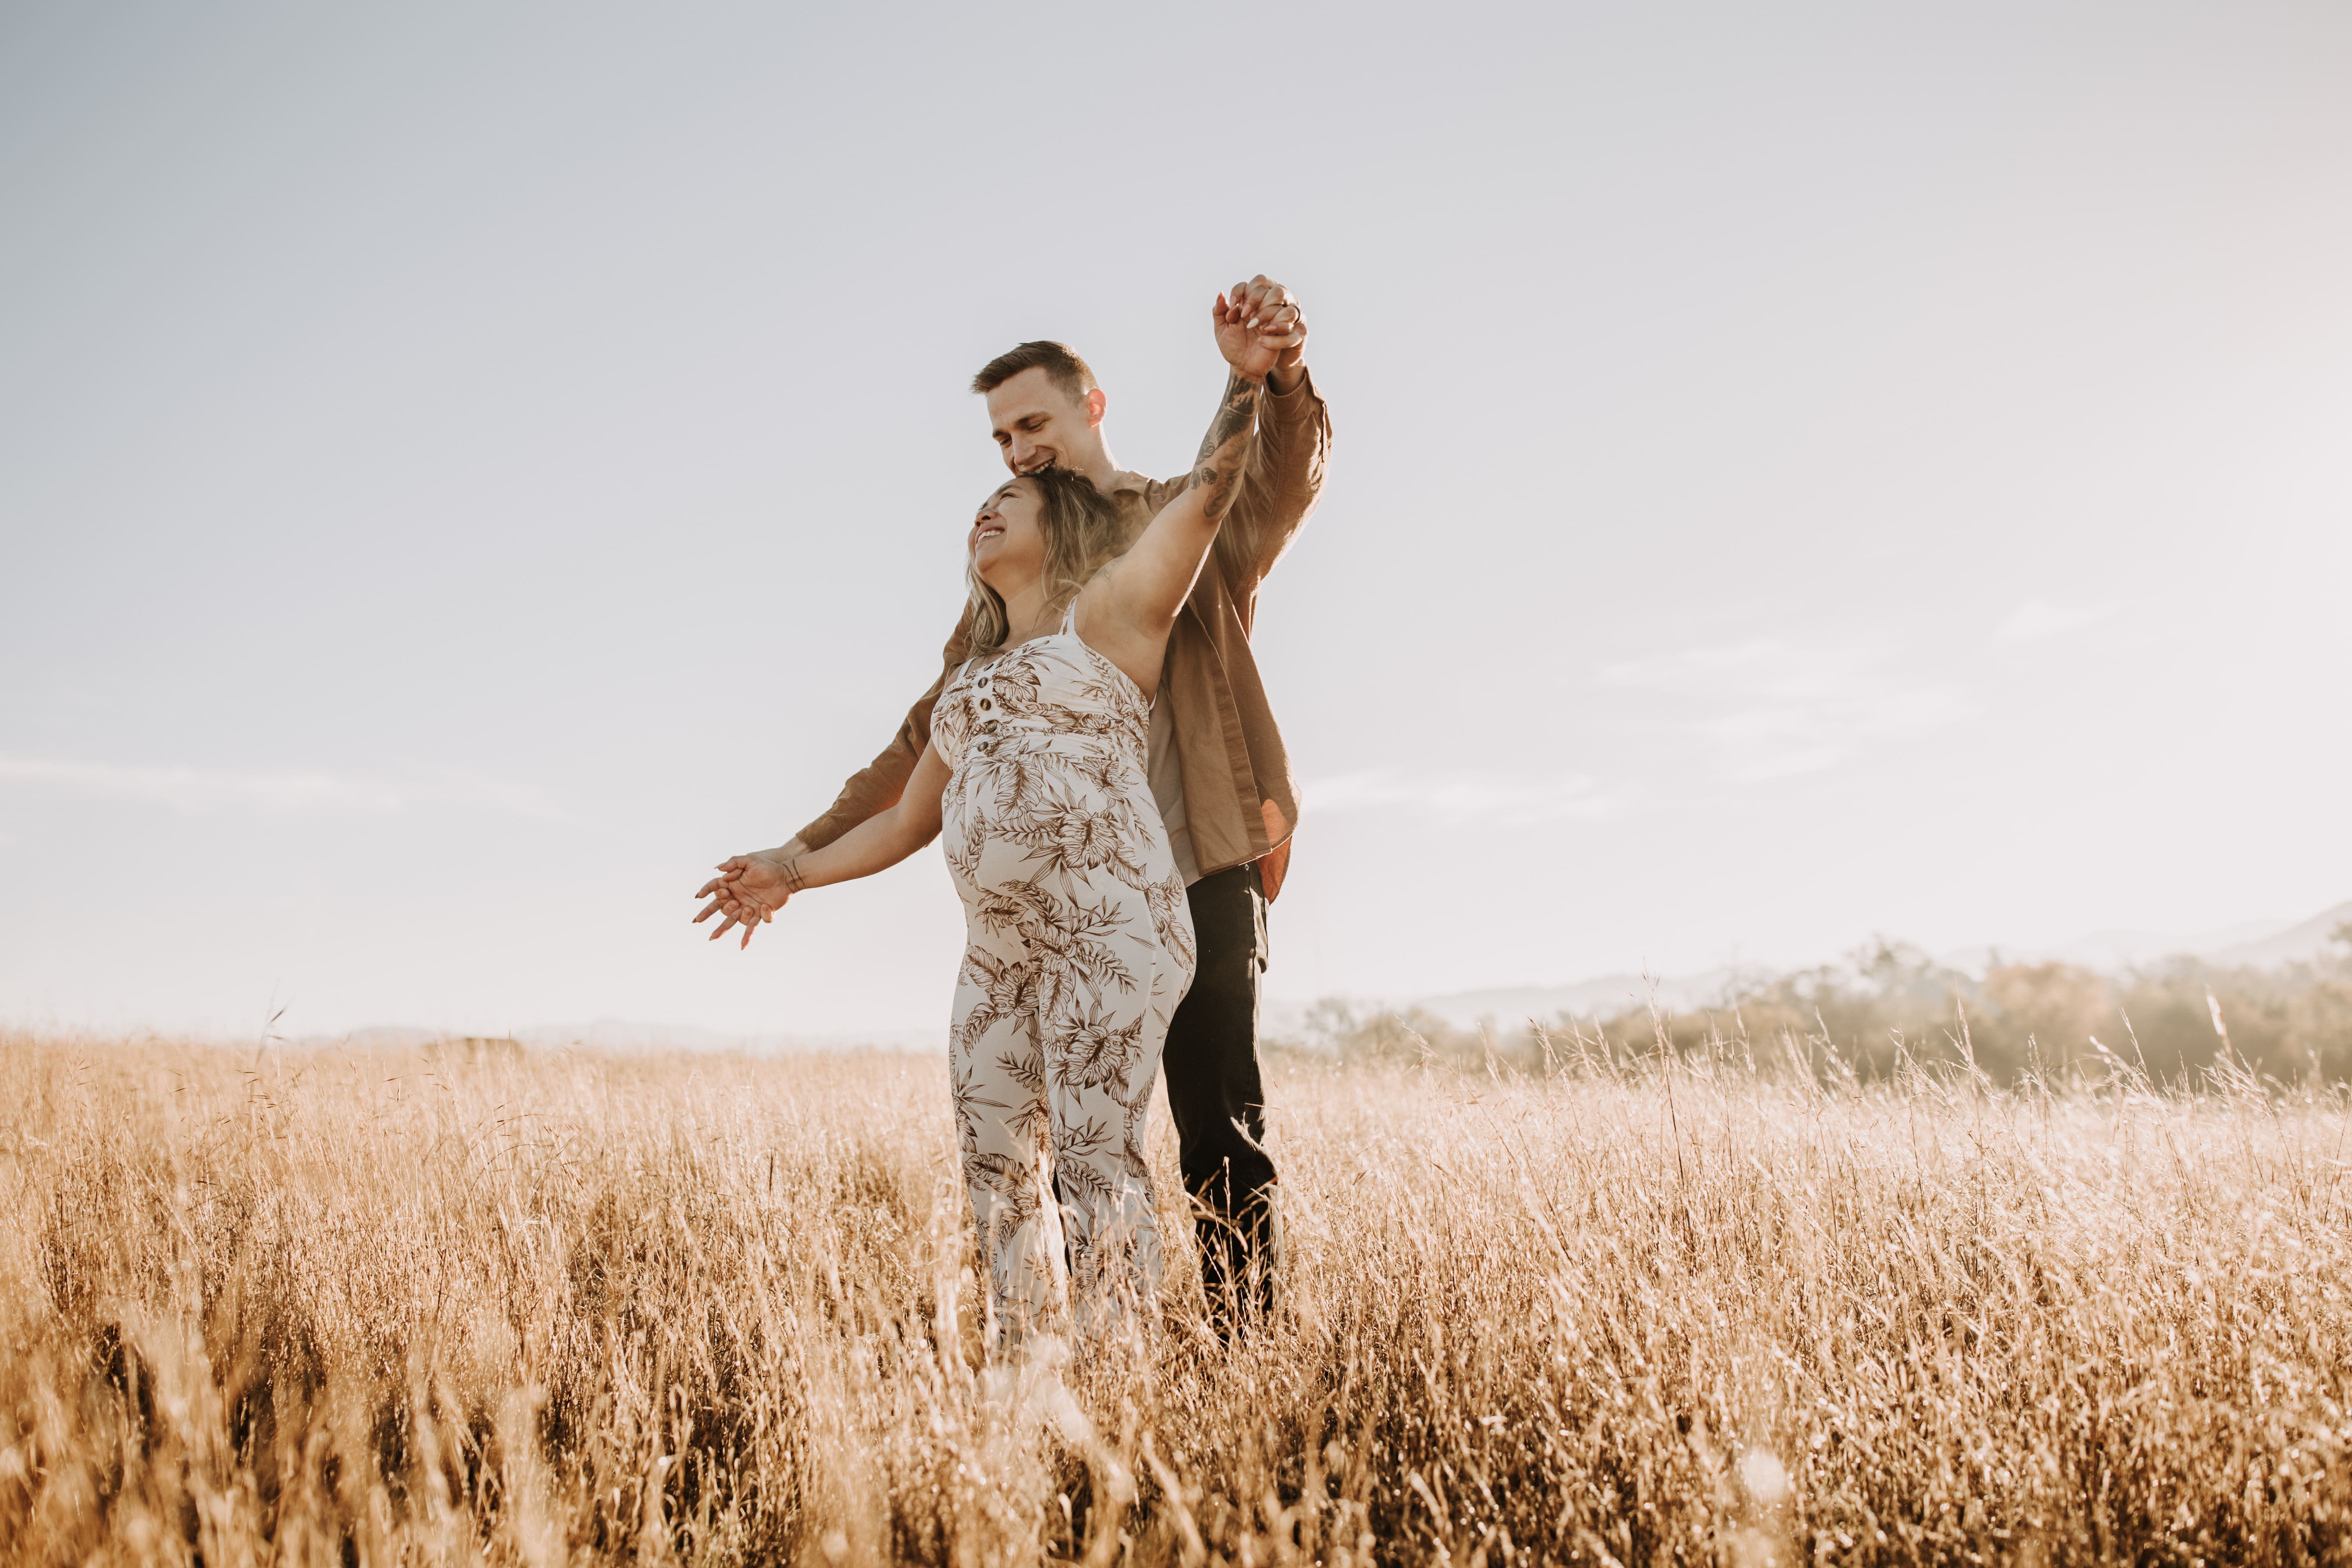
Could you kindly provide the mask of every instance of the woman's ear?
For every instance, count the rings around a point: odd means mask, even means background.
[[[1098,387],[1088,391],[1085,400],[1089,429],[1098,428],[1107,410],[1108,403],[1107,395]]]

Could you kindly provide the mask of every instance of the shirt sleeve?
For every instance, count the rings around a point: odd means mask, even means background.
[[[970,611],[968,607],[942,650],[942,671],[928,690],[913,704],[894,738],[868,765],[849,778],[827,811],[794,836],[811,850],[823,847],[898,803],[929,739],[933,708],[951,671],[969,656]]]
[[[1314,385],[1311,370],[1303,373],[1300,384],[1286,393],[1265,391],[1241,491],[1217,538],[1216,556],[1233,594],[1244,595],[1267,574],[1318,504],[1332,438],[1328,407]]]

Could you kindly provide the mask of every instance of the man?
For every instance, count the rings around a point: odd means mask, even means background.
[[[1329,417],[1303,362],[1307,330],[1289,291],[1262,275],[1229,292],[1232,303],[1248,303],[1218,334],[1221,353],[1236,364],[1255,327],[1287,328],[1289,340],[1270,376],[1240,496],[1223,525],[1210,560],[1171,632],[1152,721],[1150,782],[1187,886],[1199,953],[1198,972],[1170,1027],[1163,1062],[1185,1186],[1198,1204],[1204,1285],[1222,1325],[1270,1308],[1280,1245],[1277,1176],[1264,1144],[1264,1095],[1256,1044],[1260,975],[1268,961],[1265,908],[1280,890],[1297,815],[1295,782],[1249,647],[1259,584],[1317,503],[1329,447]],[[1118,467],[1102,432],[1108,400],[1084,361],[1063,344],[1033,341],[992,360],[974,379],[1008,469],[1020,474],[1054,465],[1083,474],[1116,503],[1130,539],[1184,489],[1185,477],[1157,482]],[[961,622],[944,647],[942,677],[916,702],[888,748],[846,783],[831,809],[764,858],[787,859],[824,846],[897,802],[929,738],[931,708],[948,677],[967,658],[967,626]]]

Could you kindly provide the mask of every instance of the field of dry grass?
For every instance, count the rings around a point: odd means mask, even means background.
[[[887,1562],[2342,1562],[2352,1556],[2352,1205],[2344,1102],[2223,1073],[2194,1093],[2158,1092],[2119,1066],[2058,1093],[1948,1079],[1836,1089],[1717,1049],[1675,1061],[1559,1061],[1550,1076],[1292,1064],[1273,1088],[1291,1257],[1286,1319],[1231,1352],[1205,1332],[1197,1284],[1171,1277],[1146,1361],[1072,1372],[1084,1424],[1034,1398],[985,1396],[941,1062],[926,1058],[428,1059],[0,1039],[0,1559],[9,1563]]]

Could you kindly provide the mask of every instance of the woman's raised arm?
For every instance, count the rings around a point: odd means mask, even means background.
[[[1085,640],[1126,672],[1148,693],[1155,691],[1170,628],[1196,581],[1221,523],[1238,494],[1266,376],[1287,341],[1287,327],[1281,334],[1251,329],[1250,347],[1234,367],[1182,493],[1160,510],[1125,555],[1105,568],[1076,603],[1077,626]],[[1243,307],[1220,295],[1213,310],[1220,329],[1237,330]]]
[[[1137,542],[1104,577],[1104,607],[1122,630],[1131,630],[1156,644],[1161,642],[1197,579],[1221,523],[1238,492],[1264,384],[1264,373],[1251,378],[1239,371],[1232,374],[1183,491],[1156,515]]]

